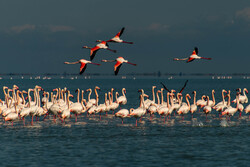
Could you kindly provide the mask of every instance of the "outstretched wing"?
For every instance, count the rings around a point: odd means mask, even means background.
[[[196,47],[195,46],[194,50],[196,53],[197,56],[198,54],[198,48]]]
[[[171,92],[161,81],[162,86],[163,84],[164,89],[171,93]]]
[[[116,34],[116,37],[120,37],[123,33],[125,28],[123,27],[120,32]]]
[[[191,62],[195,60],[195,58],[189,57],[187,63]]]
[[[188,80],[187,80],[182,88],[179,93],[183,93],[182,92],[186,86],[188,82]]]
[[[80,74],[79,72],[80,75],[83,74],[86,69],[87,65],[86,63],[81,63],[80,70]]]
[[[96,54],[96,53],[100,48],[97,46],[95,46],[95,47],[91,49],[90,56],[90,57],[91,62],[94,58]]]
[[[114,67],[115,76],[116,75],[117,75],[119,71],[122,64],[120,61],[117,61],[117,62]]]

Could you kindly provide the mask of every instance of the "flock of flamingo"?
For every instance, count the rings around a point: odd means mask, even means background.
[[[129,42],[125,41],[120,38],[123,33],[125,28],[123,27],[113,38],[106,41],[98,40],[95,41],[97,42],[101,42],[96,45],[97,46],[92,47],[84,46],[82,47],[85,48],[90,49],[90,61],[85,59],[81,59],[75,62],[63,62],[66,64],[76,64],[80,63],[81,64],[80,69],[80,73],[78,74],[83,74],[86,69],[87,65],[87,64],[102,65],[98,63],[93,63],[92,61],[96,55],[97,51],[98,51],[101,49],[105,49],[113,52],[116,53],[116,50],[114,50],[110,49],[108,43],[112,42],[113,43],[122,43],[133,44],[133,42]],[[127,63],[136,66],[136,64],[130,62],[122,57],[119,57],[114,60],[102,60],[102,62],[116,62],[116,64],[114,66],[114,74],[117,75],[119,71],[119,70],[123,63]],[[211,58],[207,58],[198,56],[198,48],[196,47],[195,46],[194,50],[190,56],[186,58],[174,58],[175,61],[180,61],[187,60],[187,63],[191,62],[195,60],[202,59],[211,60]]]
[[[100,89],[97,85],[94,90],[95,98],[91,98],[92,89],[82,90],[78,89],[75,91],[77,94],[77,101],[75,102],[71,101],[73,96],[71,92],[66,88],[56,88],[49,92],[44,91],[41,86],[36,86],[32,89],[24,90],[19,90],[18,86],[14,85],[11,89],[5,86],[3,88],[4,96],[5,96],[4,100],[0,100],[0,113],[5,121],[12,122],[12,127],[14,121],[22,121],[25,127],[25,117],[31,117],[31,125],[34,125],[33,120],[35,116],[37,121],[41,116],[44,122],[51,114],[55,123],[57,118],[64,122],[68,119],[71,121],[71,116],[75,114],[75,122],[77,122],[77,116],[85,114],[86,119],[90,117],[98,115],[100,121],[102,120],[102,116],[107,115],[110,111],[112,116],[121,118],[123,125],[123,118],[130,118],[134,117],[136,120],[136,127],[137,125],[137,118],[141,119],[148,114],[151,120],[154,115],[160,115],[160,118],[164,116],[164,122],[169,119],[178,115],[182,116],[182,120],[184,120],[184,115],[191,114],[193,120],[193,115],[198,109],[203,111],[206,116],[213,111],[219,113],[219,118],[226,116],[227,119],[234,115],[238,112],[240,118],[243,111],[250,114],[250,103],[244,108],[244,104],[248,104],[248,98],[246,94],[248,91],[245,87],[242,92],[241,89],[237,89],[236,97],[233,101],[231,98],[231,91],[221,90],[222,101],[217,103],[216,104],[214,93],[216,92],[212,89],[212,99],[208,95],[204,95],[197,101],[196,91],[193,91],[193,102],[191,105],[190,102],[191,97],[189,94],[183,95],[181,94],[187,83],[186,81],[185,85],[179,93],[174,90],[169,90],[165,87],[155,91],[156,86],[152,86],[152,99],[146,94],[143,89],[138,90],[140,98],[140,106],[128,109],[122,108],[127,102],[126,93],[126,88],[122,88],[122,96],[119,96],[119,92],[114,92],[113,88],[108,92],[104,93],[104,103],[99,104],[99,91]],[[84,99],[84,93],[88,93],[88,98]],[[164,88],[167,90],[166,96],[164,98]],[[232,106],[231,103],[236,103],[236,107]],[[41,99],[41,90],[43,93]],[[185,103],[183,100],[185,97]]]
[[[108,44],[109,42],[118,43],[122,43],[133,44],[133,42],[127,42],[121,39],[120,37],[123,33],[125,28],[124,27],[111,39],[106,41],[98,40],[95,42],[101,42],[96,45],[97,46],[92,47],[84,46],[82,47],[85,48],[90,49],[90,61],[85,59],[81,59],[75,62],[63,62],[66,64],[75,64],[79,63],[81,64],[80,69],[80,73],[78,74],[83,74],[86,69],[87,65],[88,64],[101,65],[98,63],[93,63],[92,61],[96,55],[97,51],[98,51],[101,49],[105,49],[113,52],[116,53],[116,50],[114,50],[110,49]],[[123,57],[119,57],[114,60],[102,60],[102,62],[116,62],[116,64],[114,66],[114,71],[115,75],[117,75],[123,63],[127,63],[136,66],[136,64],[132,63],[127,60],[126,61]]]

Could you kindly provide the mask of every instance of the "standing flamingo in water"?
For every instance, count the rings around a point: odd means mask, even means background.
[[[102,62],[115,62],[116,60],[116,63],[114,67],[114,71],[115,75],[117,75],[122,64],[125,63],[126,63],[136,66],[136,64],[132,63],[127,60],[126,60],[122,57],[118,57],[117,59],[113,60],[102,60]]]
[[[109,47],[106,41],[97,40],[96,42],[100,42],[100,43],[96,45],[96,46],[92,48],[87,46],[83,46],[83,48],[86,48],[91,50],[90,53],[90,60],[92,61],[93,60],[95,56],[97,51],[100,49],[106,49],[115,53],[116,53],[116,50],[109,49],[108,47]]]
[[[116,36],[111,39],[105,42],[109,42],[122,43],[133,44],[133,42],[127,42],[121,39],[120,38],[120,37],[123,33],[125,28],[124,27],[120,30],[121,31],[117,33]]]
[[[78,60],[80,61],[72,62],[64,62],[64,64],[75,64],[80,63],[81,64],[80,69],[80,73],[78,74],[83,74],[86,69],[88,63],[89,64],[99,65],[101,64],[93,63],[90,61],[83,59]]]
[[[174,58],[174,60],[178,61],[183,60],[187,60],[187,63],[191,62],[196,59],[203,59],[210,60],[213,58],[207,58],[198,56],[198,49],[199,48],[195,47],[193,52],[191,53],[193,54],[186,58]]]

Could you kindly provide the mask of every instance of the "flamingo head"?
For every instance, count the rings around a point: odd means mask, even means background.
[[[95,88],[96,89],[101,90],[97,85]]]
[[[75,90],[75,93],[81,90],[79,88]]]
[[[248,91],[245,87],[244,89],[248,95]]]
[[[13,89],[14,88],[17,90],[19,90],[19,87],[17,85],[13,85]]]

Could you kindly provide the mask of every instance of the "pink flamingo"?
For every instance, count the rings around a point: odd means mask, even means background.
[[[195,47],[193,53],[192,51],[192,55],[188,56],[190,57],[184,58],[179,59],[181,58],[174,58],[174,60],[178,61],[183,60],[187,60],[187,63],[191,62],[196,59],[203,59],[210,60],[213,58],[207,58],[198,56],[198,49],[199,48]]]
[[[83,48],[86,48],[91,50],[90,53],[90,60],[92,61],[93,60],[95,56],[97,51],[100,49],[106,49],[115,53],[116,53],[116,50],[109,49],[109,46],[106,41],[98,40],[95,42],[100,42],[100,43],[96,45],[96,46],[92,48],[87,46],[83,46]]]
[[[72,62],[64,62],[64,64],[75,64],[80,63],[81,64],[80,69],[80,73],[78,74],[83,74],[86,69],[88,63],[89,64],[99,65],[101,64],[93,63],[90,61],[83,59],[78,60],[80,61]]]
[[[115,62],[116,60],[116,63],[114,67],[114,71],[115,75],[117,75],[122,64],[125,63],[126,63],[136,66],[136,64],[132,63],[127,60],[126,61],[123,57],[119,57],[114,60],[102,60],[102,62]]]
[[[120,30],[121,31],[117,33],[116,36],[111,39],[105,42],[109,42],[122,43],[133,44],[133,42],[127,42],[121,39],[120,38],[120,37],[123,33],[125,28],[124,27]]]

